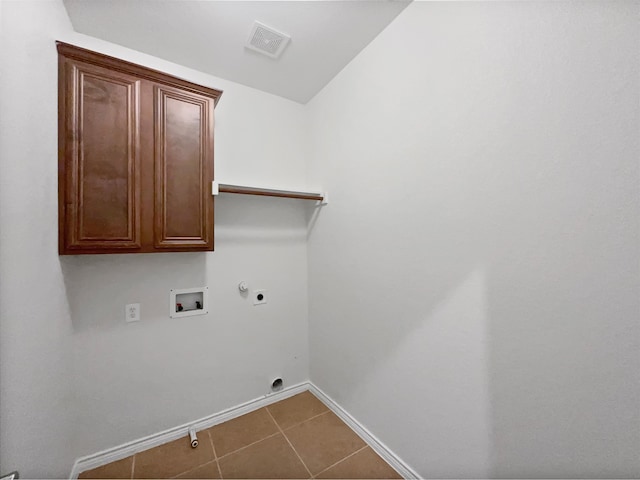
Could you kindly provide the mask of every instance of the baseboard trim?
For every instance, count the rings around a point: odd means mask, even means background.
[[[74,463],[70,476],[71,480],[77,479],[80,473],[127,457],[140,452],[178,439],[187,435],[189,428],[194,428],[199,431],[227,421],[310,389],[310,382],[304,382],[284,389],[279,392],[266,395],[200,419],[154,434],[93,454],[79,458]]]
[[[400,474],[405,479],[421,479],[420,475],[411,468],[390,449],[343,408],[324,392],[312,383],[309,383],[309,390],[317,397],[334,413],[358,434],[371,448]]]
[[[404,479],[417,479],[422,478],[384,444],[330,397],[311,382],[304,382],[275,393],[263,396],[203,418],[99,452],[79,458],[75,461],[70,476],[71,480],[77,479],[80,473],[127,457],[148,449],[173,441],[188,435],[189,428],[194,428],[199,431],[227,421],[305,391],[310,391],[360,436],[373,450],[396,470]]]

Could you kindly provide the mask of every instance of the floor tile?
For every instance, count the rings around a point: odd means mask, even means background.
[[[88,471],[83,472],[79,475],[78,479],[130,479],[132,474],[132,468],[133,456],[131,456]]]
[[[362,450],[318,475],[317,478],[322,479],[399,479],[403,478],[368,446]]]
[[[133,478],[206,478],[210,479],[231,478],[309,478],[309,471],[318,478],[372,478],[379,479],[390,478],[397,479],[401,477],[330,410],[308,391],[290,398],[197,433],[201,444],[195,449],[191,448],[188,437],[142,452],[130,457],[81,474],[79,479],[96,478],[130,478],[132,465],[134,469]]]
[[[308,390],[294,396],[271,405],[267,407],[280,427],[284,430],[296,424],[300,423],[328,410],[329,409],[312,394]]]
[[[294,427],[286,431],[286,435],[306,465],[314,475],[361,448],[365,446],[365,442],[333,413],[329,412]]]
[[[229,455],[219,460],[223,478],[228,479],[243,479],[247,478],[260,479],[275,479],[309,478],[309,474],[287,441],[282,434],[278,434]]]
[[[134,469],[134,478],[170,478],[215,459],[214,453],[206,431],[198,432],[199,442],[198,448],[192,448],[188,436],[181,438],[177,440],[136,454]]]
[[[221,479],[220,474],[218,466],[217,461],[213,461],[196,468],[178,476],[175,478],[182,479]]]
[[[219,457],[226,455],[238,449],[265,438],[280,431],[267,411],[263,408],[213,427],[208,430],[214,443],[216,454]]]

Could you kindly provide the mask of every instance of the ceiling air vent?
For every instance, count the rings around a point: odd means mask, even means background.
[[[249,37],[245,46],[248,48],[264,54],[272,58],[278,58],[287,45],[290,40],[289,36],[256,21],[252,27]]]

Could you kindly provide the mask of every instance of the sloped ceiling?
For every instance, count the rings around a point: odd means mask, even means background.
[[[352,1],[242,1],[148,0],[64,0],[75,31],[105,40],[302,103],[306,103],[387,26],[409,3],[409,1],[370,0]],[[273,59],[244,47],[255,20],[291,36],[291,41],[280,58]]]

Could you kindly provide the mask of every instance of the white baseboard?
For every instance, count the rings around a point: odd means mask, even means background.
[[[309,383],[309,390],[317,397],[332,411],[363,439],[374,451],[390,465],[405,479],[421,479],[420,475],[417,473],[403,461],[383,443],[330,397],[312,383]]]
[[[140,452],[178,439],[188,435],[189,428],[194,428],[198,431],[203,430],[300,393],[308,390],[313,394],[357,433],[371,448],[406,479],[417,479],[421,477],[347,412],[320,389],[310,382],[304,382],[285,389],[280,392],[266,395],[206,417],[197,420],[90,455],[79,458],[75,462],[70,475],[71,480],[77,479],[80,473],[130,456]]]
[[[71,480],[77,479],[80,473],[130,456],[134,454],[178,439],[188,435],[189,428],[194,428],[199,431],[227,421],[310,389],[308,381],[284,389],[279,392],[266,395],[206,417],[154,434],[93,454],[77,459],[73,466],[70,476]]]

